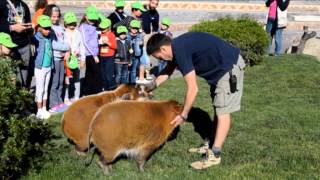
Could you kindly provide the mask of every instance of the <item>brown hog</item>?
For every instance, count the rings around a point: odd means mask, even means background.
[[[164,143],[175,128],[175,127],[169,123],[182,111],[182,106],[175,101],[147,101],[143,102],[133,101],[118,101],[102,106],[95,115],[90,126],[89,135],[89,139],[95,146],[100,154],[100,160],[99,164],[103,170],[104,175],[108,175],[112,164],[116,158],[120,154],[135,158],[139,169],[142,170],[146,160],[158,147]]]
[[[112,91],[104,92],[94,95],[87,96],[80,99],[71,105],[64,113],[62,117],[62,130],[67,137],[76,145],[76,152],[80,155],[84,155],[84,151],[85,151],[89,148],[88,139],[88,134],[89,128],[92,118],[98,109],[105,104],[109,103],[118,99],[123,98],[132,100],[136,100],[146,98],[148,98],[148,94],[144,92],[142,87],[133,85],[120,85],[116,90]]]

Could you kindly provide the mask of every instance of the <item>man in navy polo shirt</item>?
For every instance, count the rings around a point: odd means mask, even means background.
[[[150,84],[146,87],[151,91],[167,80],[176,68],[182,73],[187,86],[187,90],[185,98],[183,111],[172,120],[171,124],[177,126],[181,124],[185,121],[198,93],[197,75],[205,79],[210,86],[210,90],[215,114],[215,119],[217,123],[215,138],[212,138],[213,144],[211,151],[208,146],[199,148],[197,152],[202,153],[207,153],[206,159],[194,162],[190,165],[195,169],[204,169],[214,165],[220,164],[221,160],[221,149],[230,128],[231,122],[231,113],[240,110],[240,105],[243,88],[243,80],[245,63],[240,54],[240,50],[227,43],[219,38],[207,33],[199,32],[188,32],[172,40],[167,36],[160,34],[156,34],[151,37],[147,44],[147,53],[159,59],[168,61],[168,65],[160,74],[153,83]]]

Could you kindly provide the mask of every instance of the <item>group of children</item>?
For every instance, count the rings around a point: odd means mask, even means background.
[[[36,100],[38,111],[36,115],[39,119],[48,119],[51,113],[62,112],[73,102],[81,97],[79,96],[95,94],[104,91],[113,90],[119,85],[125,83],[134,83],[138,80],[137,75],[139,68],[140,60],[144,52],[144,33],[142,32],[141,22],[136,19],[131,20],[129,30],[126,26],[120,25],[115,28],[115,32],[112,32],[111,21],[100,13],[94,6],[90,6],[86,9],[86,13],[78,25],[75,13],[69,12],[65,13],[63,17],[63,27],[60,23],[61,15],[60,8],[56,5],[52,4],[47,6],[45,11],[47,15],[39,15],[35,23],[34,22],[36,31],[33,38],[33,43],[36,47],[35,66]],[[0,33],[0,41],[1,51],[15,47],[16,45],[12,43],[9,35],[4,33]],[[171,34],[168,30],[171,22],[168,18],[164,18],[162,24],[160,33]],[[49,111],[47,109],[48,105]]]

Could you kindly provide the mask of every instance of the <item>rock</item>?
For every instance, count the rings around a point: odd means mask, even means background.
[[[320,39],[319,37],[316,37],[312,38],[306,41],[304,48],[302,52],[304,54],[311,55],[317,57],[318,60],[320,60]]]

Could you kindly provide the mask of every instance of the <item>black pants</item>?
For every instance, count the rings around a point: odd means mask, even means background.
[[[93,56],[86,56],[86,71],[84,81],[83,94],[86,95],[96,94],[102,91],[102,81],[101,77],[100,64],[95,62],[95,61]]]
[[[69,99],[74,98],[75,96],[76,87],[75,86],[76,83],[80,83],[80,71],[77,67],[76,69],[71,69],[72,73],[72,77],[70,78],[69,79],[68,94]],[[78,96],[77,98],[79,98]]]
[[[100,60],[101,72],[103,84],[103,87],[105,91],[112,90],[116,88],[115,77],[115,67],[114,58],[112,57],[101,57]]]

